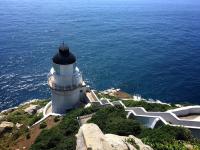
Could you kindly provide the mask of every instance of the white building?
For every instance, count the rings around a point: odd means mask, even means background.
[[[59,49],[58,53],[54,56],[52,60],[53,60],[52,67],[48,76],[48,84],[51,90],[52,111],[52,113],[63,114],[65,113],[67,109],[70,109],[74,107],[78,104],[79,104],[81,99],[83,98],[85,94],[86,86],[82,78],[82,76],[77,66],[76,65],[76,57],[70,52],[68,47],[64,45],[64,42],[59,48]]]

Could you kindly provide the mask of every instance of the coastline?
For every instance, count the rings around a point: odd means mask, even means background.
[[[33,103],[34,102],[36,102],[44,100],[45,99],[30,99],[32,100],[28,100],[19,104],[19,105],[5,109],[0,112],[0,114],[4,113],[8,113],[13,111],[17,109],[21,106],[22,106]]]

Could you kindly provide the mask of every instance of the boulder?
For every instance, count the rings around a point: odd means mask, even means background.
[[[153,150],[152,148],[147,145],[143,144],[141,140],[131,135],[128,137],[124,136],[120,136],[112,134],[106,134],[104,135],[102,131],[100,129],[96,124],[91,123],[89,124],[85,124],[82,126],[80,128],[77,135],[76,134],[77,139],[77,143],[76,150],[137,150],[138,148],[142,150]],[[131,138],[133,141],[134,139],[134,144],[130,144],[132,143],[127,140]]]
[[[37,110],[37,114],[43,113],[44,107],[41,108]]]
[[[31,115],[35,114],[40,107],[37,105],[33,105],[31,104],[30,106],[23,110],[25,111],[25,112]]]
[[[16,126],[19,130],[22,125],[23,127],[23,124],[17,123],[16,122]]]
[[[5,116],[6,115],[0,115],[0,121],[4,120]]]
[[[5,132],[7,130],[11,130],[14,126],[15,125],[11,122],[3,121],[0,125],[0,133]]]
[[[126,140],[131,139],[132,139],[139,148],[139,149],[144,150],[154,150],[148,145],[145,144],[141,141],[142,140],[132,135],[129,135],[127,139],[126,137]]]

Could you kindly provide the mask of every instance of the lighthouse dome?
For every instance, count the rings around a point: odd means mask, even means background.
[[[69,50],[68,46],[65,46],[64,43],[59,47],[59,51],[55,56],[54,54],[53,61],[53,62],[60,65],[63,65],[74,64],[72,63],[76,62],[76,58]]]

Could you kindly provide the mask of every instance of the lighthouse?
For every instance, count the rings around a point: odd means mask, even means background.
[[[62,114],[66,113],[66,110],[71,109],[78,105],[83,98],[85,93],[85,89],[86,87],[84,82],[82,78],[82,74],[81,73],[76,65],[76,58],[70,51],[68,46],[67,46],[63,43],[59,48],[58,52],[57,53],[52,59],[52,67],[48,76],[48,84],[50,88],[51,92],[51,97],[52,113]]]

